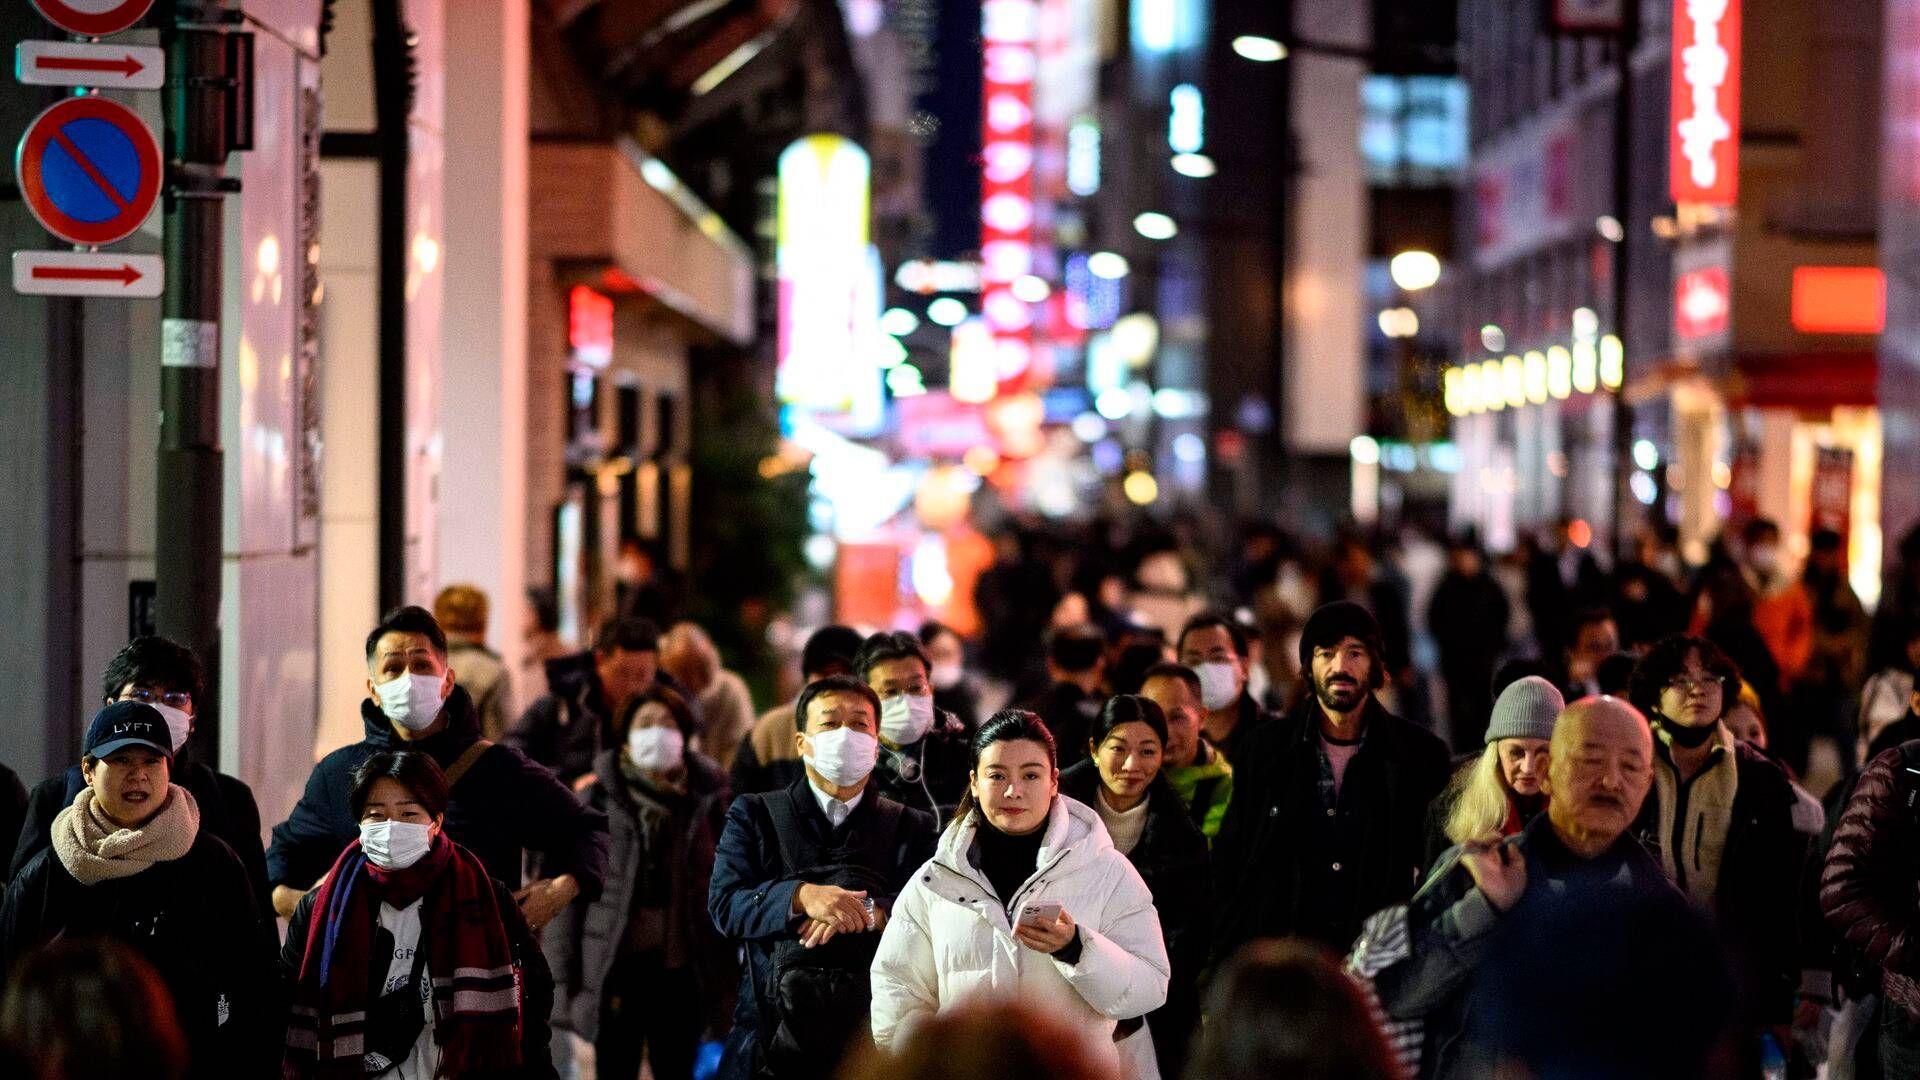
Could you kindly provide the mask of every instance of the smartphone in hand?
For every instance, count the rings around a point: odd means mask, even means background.
[[[1057,902],[1043,901],[1033,901],[1023,905],[1018,921],[1022,924],[1044,929],[1050,929],[1058,922],[1063,906]]]

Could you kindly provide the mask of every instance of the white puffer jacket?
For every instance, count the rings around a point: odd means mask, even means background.
[[[1094,810],[1066,796],[1055,796],[1034,872],[1005,906],[968,856],[976,836],[976,814],[946,827],[933,859],[916,872],[895,903],[872,969],[871,1032],[881,1050],[894,1049],[916,1021],[974,998],[1012,999],[1058,1010],[1109,1047],[1116,1022],[1147,1014],[1165,1002],[1171,969],[1150,892],[1127,858],[1116,849]],[[1027,902],[1058,902],[1077,925],[1082,944],[1078,963],[1069,965],[1025,947],[1015,939],[1007,910],[1017,913]],[[1150,1039],[1144,1025],[1117,1052],[1135,1076],[1155,1077]]]

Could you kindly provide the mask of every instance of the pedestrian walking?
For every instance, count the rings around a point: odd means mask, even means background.
[[[523,915],[536,932],[578,895],[590,900],[599,896],[607,859],[606,816],[585,806],[547,770],[512,747],[483,740],[470,697],[455,685],[443,631],[428,611],[413,605],[390,612],[366,637],[367,698],[361,702],[364,739],[331,752],[314,767],[302,795],[287,820],[274,827],[267,858],[275,912],[289,918],[302,895],[317,884],[362,831],[349,803],[353,775],[360,764],[378,753],[406,749],[428,754],[446,775],[449,789],[445,827],[449,837],[480,859],[489,874],[515,890]],[[523,858],[528,851],[538,854],[536,878],[522,886]]]
[[[864,681],[838,674],[808,684],[795,706],[795,741],[806,771],[803,778],[782,791],[741,795],[728,809],[708,892],[708,909],[719,932],[744,949],[746,959],[735,1014],[719,1070],[721,1079],[830,1077],[848,1051],[866,1041],[870,967],[901,890],[933,849],[932,816],[882,795],[871,783],[879,754],[880,699]]]
[[[660,660],[662,670],[690,697],[691,706],[698,719],[692,745],[724,769],[729,768],[756,720],[750,692],[742,676],[724,667],[719,653],[708,634],[697,624],[683,621],[671,627],[663,639]]]
[[[1208,743],[1203,732],[1202,680],[1190,667],[1164,661],[1146,670],[1140,694],[1161,707],[1167,723],[1167,737],[1162,773],[1210,844],[1217,836],[1233,795],[1233,770],[1225,755]]]
[[[1446,683],[1447,719],[1455,750],[1463,752],[1479,747],[1493,700],[1490,688],[1494,671],[1506,652],[1510,610],[1505,591],[1486,571],[1484,555],[1473,538],[1464,535],[1453,542],[1448,552],[1448,569],[1428,603],[1427,626],[1438,646],[1441,674]]]
[[[1183,628],[1175,644],[1180,662],[1195,672],[1201,683],[1201,702],[1207,713],[1202,728],[1209,744],[1234,760],[1236,747],[1254,731],[1278,720],[1279,716],[1262,708],[1248,691],[1251,650],[1247,633],[1233,618],[1217,613],[1204,613],[1191,619]]]
[[[86,786],[52,822],[51,845],[28,861],[0,900],[0,970],[9,970],[27,954],[51,942],[101,935],[134,948],[157,970],[170,995],[191,1056],[186,1076],[211,1080],[270,1074],[276,1039],[272,965],[274,927],[233,850],[202,826],[198,804],[190,790],[171,782],[172,740],[167,719],[149,703],[123,700],[103,707],[88,724],[80,763]]]
[[[1161,1074],[1176,1077],[1184,1073],[1188,1044],[1200,1020],[1198,984],[1210,950],[1212,905],[1207,841],[1165,779],[1163,765],[1168,734],[1166,717],[1157,704],[1145,697],[1124,695],[1110,699],[1099,714],[1089,738],[1090,757],[1060,773],[1060,794],[1096,810],[1116,849],[1127,857],[1148,887],[1158,916],[1171,970],[1166,1004],[1146,1017]]]
[[[549,1050],[553,984],[545,961],[507,886],[491,877],[481,859],[448,836],[449,787],[445,775],[429,754],[404,749],[373,754],[355,767],[347,797],[348,812],[359,822],[359,837],[343,850],[321,885],[299,900],[279,957],[289,1005],[283,1073],[285,1077],[361,1076],[403,1080],[530,1080],[555,1077]]]
[[[1550,742],[1556,718],[1566,705],[1559,691],[1545,678],[1527,675],[1504,688],[1494,706],[1482,753],[1457,771],[1447,790],[1433,803],[1428,822],[1427,867],[1433,867],[1447,848],[1492,836],[1511,837],[1522,831],[1546,806],[1545,782],[1550,762]]]
[[[1234,796],[1213,849],[1217,913],[1215,957],[1225,958],[1247,940],[1298,934],[1344,952],[1368,914],[1409,898],[1423,869],[1426,809],[1447,782],[1450,766],[1445,746],[1433,735],[1388,712],[1373,695],[1387,677],[1378,625],[1363,607],[1343,600],[1318,609],[1304,627],[1299,647],[1302,668],[1311,678],[1314,696],[1285,723],[1266,726],[1234,755]]]
[[[486,645],[490,603],[486,593],[473,585],[455,584],[443,588],[435,598],[432,611],[448,637],[449,664],[455,672],[456,684],[468,692],[479,718],[483,737],[497,742],[506,734],[512,700],[511,683],[503,659]]]
[[[926,811],[937,821],[944,820],[960,802],[967,785],[969,731],[956,717],[934,706],[931,661],[915,636],[902,632],[875,634],[868,638],[855,659],[855,672],[880,698],[879,726],[880,754],[874,773],[874,786],[882,794],[909,807]]]
[[[237,777],[222,773],[193,754],[189,738],[195,726],[204,686],[204,669],[191,650],[167,638],[152,635],[134,638],[111,659],[102,675],[102,704],[133,700],[150,705],[164,717],[174,756],[169,767],[170,780],[193,795],[200,814],[200,827],[227,844],[240,859],[260,903],[268,903],[269,891],[260,814],[251,788]],[[23,821],[18,826],[8,878],[17,877],[28,862],[51,843],[52,822],[88,785],[77,763],[35,786],[28,797]]]
[[[935,704],[937,708],[953,713],[970,732],[978,728],[980,690],[977,678],[969,671],[966,659],[966,643],[956,631],[941,622],[929,621],[921,625],[918,636],[931,661]]]
[[[973,740],[974,762],[966,798],[941,836],[936,853],[909,881],[893,911],[872,967],[873,1039],[881,1050],[893,1049],[920,1020],[966,1002],[1013,998],[1074,1016],[1076,1026],[1112,1033],[1110,1069],[1148,1080],[1158,1076],[1144,1017],[1165,1003],[1171,969],[1151,893],[1132,864],[1115,847],[1096,810],[1059,794],[1054,739],[1034,713],[1008,709],[990,718]]]
[[[736,795],[782,790],[804,778],[804,771],[794,737],[797,694],[795,699],[770,708],[758,718],[747,740],[738,748],[731,772],[731,786]],[[804,644],[801,656],[802,687],[829,676],[850,674],[854,669],[854,659],[865,639],[858,631],[846,626],[828,625],[813,632]]]
[[[698,1045],[709,1031],[723,1037],[738,976],[733,950],[706,914],[706,902],[717,846],[730,796],[725,772],[710,758],[690,748],[695,718],[675,692],[657,685],[628,700],[615,724],[620,746],[603,751],[595,763],[595,782],[581,792],[585,804],[607,815],[610,827],[609,872],[599,900],[571,904],[546,929],[558,1000],[557,1023],[594,1044],[599,1080],[638,1080],[644,1053],[654,1080],[691,1080]]]
[[[1039,715],[1060,742],[1063,768],[1085,759],[1087,738],[1107,696],[1104,690],[1106,636],[1093,624],[1079,624],[1051,630],[1045,640],[1047,671],[1052,684],[1044,694],[1018,706]]]
[[[548,692],[525,711],[507,734],[506,743],[552,771],[569,787],[590,774],[594,757],[603,749],[616,744],[612,734],[613,717],[629,696],[643,691],[659,678],[659,635],[655,624],[641,617],[620,616],[607,619],[596,629],[591,649],[550,661],[546,667]]]

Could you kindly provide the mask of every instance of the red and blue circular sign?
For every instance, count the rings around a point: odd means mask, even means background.
[[[91,245],[111,244],[133,233],[143,224],[158,202],[163,170],[159,147],[153,133],[132,110],[113,101],[93,96],[66,98],[42,112],[29,126],[19,145],[15,168],[25,203],[46,229],[72,244]]]
[[[71,33],[83,36],[96,37],[114,34],[131,27],[142,20],[154,4],[154,0],[31,0],[33,5],[49,22]]]

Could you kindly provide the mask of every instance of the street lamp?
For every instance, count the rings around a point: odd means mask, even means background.
[[[1439,259],[1431,253],[1423,250],[1412,250],[1402,252],[1392,257],[1389,264],[1390,275],[1394,283],[1404,291],[1415,292],[1431,287],[1438,281],[1441,274],[1441,265]]]

